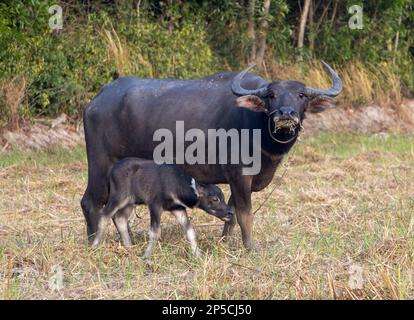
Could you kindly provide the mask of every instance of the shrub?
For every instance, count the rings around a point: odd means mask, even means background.
[[[246,32],[246,1],[222,0],[203,2],[193,0],[161,1],[63,1],[65,17],[63,29],[55,31],[48,29],[48,6],[55,3],[51,0],[5,0],[0,3],[0,77],[3,87],[9,83],[16,83],[17,79],[26,79],[23,104],[17,113],[13,110],[13,120],[20,114],[28,116],[55,116],[62,111],[72,116],[80,116],[82,108],[96,93],[101,86],[118,76],[131,75],[142,77],[166,77],[187,78],[202,77],[220,70],[239,69],[246,64],[252,44]],[[414,15],[413,6],[409,0],[387,1],[364,1],[364,30],[351,30],[348,26],[347,5],[353,1],[338,2],[338,12],[334,16],[330,4],[320,4],[316,10],[319,19],[322,11],[336,19],[324,18],[317,30],[309,23],[308,37],[302,52],[303,62],[299,65],[296,60],[295,35],[300,8],[297,0],[273,0],[270,8],[265,75],[277,78],[294,78],[316,85],[330,85],[320,63],[313,62],[321,57],[339,69],[346,87],[340,98],[352,105],[370,102],[375,100],[400,102],[403,87],[405,94],[414,91],[413,35]],[[5,122],[10,121],[10,102],[2,90],[0,117]],[[255,23],[259,25],[263,18],[259,9],[262,1],[256,1],[257,6]],[[313,40],[311,47],[309,33]]]

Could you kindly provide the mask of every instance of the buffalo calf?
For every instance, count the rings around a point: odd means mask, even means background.
[[[171,211],[185,232],[193,253],[197,255],[198,253],[194,229],[189,221],[186,209],[197,207],[225,221],[229,221],[232,217],[232,209],[225,202],[222,191],[215,185],[198,183],[191,177],[183,173],[173,165],[157,165],[152,161],[136,158],[126,158],[114,164],[111,170],[109,180],[109,199],[107,203],[101,210],[97,231],[92,246],[97,247],[101,241],[107,222],[117,214],[123,214],[125,208],[135,205],[145,204],[149,206],[150,217],[149,244],[145,252],[144,257],[150,256],[160,235],[160,218],[163,211]],[[127,246],[132,244],[127,226],[117,226],[123,244]]]

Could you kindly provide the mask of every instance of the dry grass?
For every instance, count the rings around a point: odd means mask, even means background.
[[[359,106],[372,103],[374,102],[384,106],[399,106],[402,101],[401,89],[402,85],[399,75],[394,72],[395,65],[385,63],[379,66],[368,66],[358,62],[353,62],[341,68],[336,66],[332,66],[338,73],[343,81],[344,87],[343,93],[339,96],[339,100],[348,105]],[[270,62],[269,73],[273,79],[293,79],[301,81],[311,86],[319,88],[328,88],[331,84],[329,77],[319,61],[313,61],[302,64],[291,64],[281,65]]]
[[[109,61],[113,62],[119,75],[120,76],[133,75],[137,73],[141,68],[145,68],[149,73],[149,77],[152,78],[153,76],[153,67],[151,63],[145,59],[140,53],[135,50],[130,50],[125,40],[120,39],[117,33],[113,27],[112,27],[110,31],[103,29],[101,35],[105,41],[107,49]]]
[[[26,96],[27,85],[27,81],[26,77],[22,76],[17,76],[12,79],[8,81],[5,80],[0,82],[0,118],[6,119],[9,129],[15,130],[19,128],[20,113],[20,109],[24,100]]]
[[[109,59],[113,61],[115,65],[120,76],[124,76],[128,67],[129,61],[129,51],[126,45],[123,44],[114,28],[112,27],[111,31],[103,30],[102,35],[106,42]]]
[[[162,219],[162,241],[156,250],[151,264],[145,264],[140,258],[146,245],[147,215],[143,207],[138,208],[131,222],[136,244],[133,248],[127,250],[119,246],[114,227],[108,232],[104,246],[94,251],[85,245],[85,228],[79,204],[86,182],[86,163],[83,148],[77,148],[70,152],[62,150],[26,153],[17,151],[0,154],[0,297],[6,299],[41,298],[92,299],[115,298],[171,299],[180,298],[325,299],[414,299],[414,247],[414,138],[400,135],[347,135],[323,134],[315,138],[308,138],[300,142],[285,164],[289,167],[282,182],[275,176],[274,183],[281,184],[255,218],[254,236],[258,245],[257,252],[247,253],[242,247],[239,231],[228,243],[222,243],[219,238],[222,223],[199,211],[191,213],[204,256],[198,261],[188,255],[188,246],[180,229],[166,213]],[[49,287],[49,281],[57,265],[64,273],[63,289],[53,292]],[[269,188],[253,197],[255,209],[266,196]]]

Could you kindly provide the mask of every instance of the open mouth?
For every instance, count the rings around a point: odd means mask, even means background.
[[[228,222],[231,220],[232,216],[230,215],[229,215],[219,218],[223,221]]]
[[[220,211],[216,210],[211,210],[210,213],[211,214],[216,217],[223,221],[227,222],[230,221],[233,215],[234,214],[229,214],[221,213]]]

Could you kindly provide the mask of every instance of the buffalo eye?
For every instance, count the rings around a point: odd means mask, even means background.
[[[298,95],[300,99],[302,99],[306,98],[306,95],[302,92],[301,91]]]
[[[220,199],[216,196],[215,195],[212,199],[212,202],[216,203],[220,202]]]
[[[275,98],[275,96],[274,92],[269,92],[267,96],[268,98],[273,99]]]

